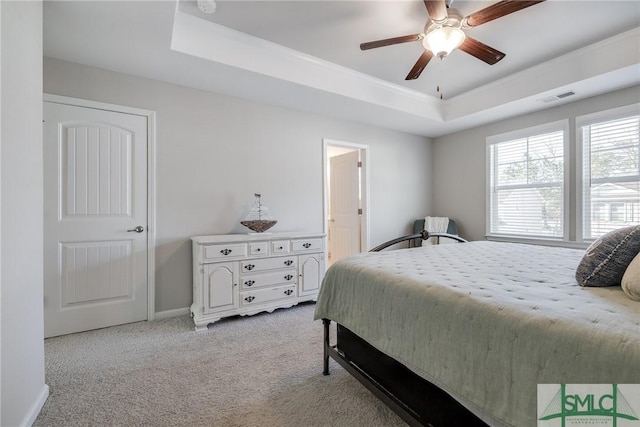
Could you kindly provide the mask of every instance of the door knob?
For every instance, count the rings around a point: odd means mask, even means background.
[[[137,226],[134,228],[126,231],[129,232],[133,232],[142,233],[144,230],[145,229],[141,226]]]

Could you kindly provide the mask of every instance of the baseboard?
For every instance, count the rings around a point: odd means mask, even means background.
[[[49,395],[49,385],[44,384],[42,389],[38,398],[32,405],[25,417],[23,421],[20,425],[22,426],[29,427],[33,425],[36,419],[43,407]]]
[[[190,307],[186,307],[182,308],[170,310],[168,310],[157,312],[155,314],[155,320],[159,320],[168,318],[177,317],[190,314]]]

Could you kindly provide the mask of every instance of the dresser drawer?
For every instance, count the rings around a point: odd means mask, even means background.
[[[252,256],[267,255],[268,251],[268,242],[251,242],[253,243],[249,243],[249,254]]]
[[[204,246],[202,254],[204,262],[211,261],[218,261],[224,259],[243,257],[247,256],[247,243],[236,244],[208,245]]]
[[[321,250],[323,246],[322,243],[322,238],[309,238],[311,239],[300,240],[296,240],[292,241],[292,250],[295,254],[295,252],[305,252],[313,250]]]
[[[266,259],[252,260],[245,260],[240,263],[240,270],[241,274],[252,272],[259,272],[283,268],[295,268],[297,265],[297,257],[293,256],[288,257],[282,257]]]
[[[276,300],[288,299],[292,299],[296,297],[296,288],[295,284],[290,286],[286,286],[242,292],[240,292],[240,302],[242,306],[258,305],[258,304]]]
[[[297,270],[293,269],[287,270],[280,270],[269,273],[243,275],[240,280],[242,289],[253,289],[267,286],[282,285],[289,283],[296,283]]]
[[[276,255],[279,254],[288,254],[290,251],[290,242],[287,240],[283,240],[281,241],[272,241],[271,244],[271,250],[272,254]]]

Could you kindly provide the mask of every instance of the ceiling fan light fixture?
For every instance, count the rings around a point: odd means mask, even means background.
[[[453,26],[432,26],[426,33],[423,40],[423,46],[437,56],[441,58],[448,55],[465,41],[466,37],[465,33],[459,27]]]

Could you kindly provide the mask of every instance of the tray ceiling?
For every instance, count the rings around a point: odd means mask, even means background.
[[[47,56],[274,104],[368,123],[427,136],[436,136],[517,114],[529,112],[640,83],[640,3],[636,1],[604,1],[550,0],[468,30],[468,35],[506,53],[506,57],[493,67],[457,50],[441,61],[433,59],[417,81],[403,80],[424,49],[419,41],[361,52],[360,42],[422,32],[428,16],[423,1],[263,1],[217,1],[215,14],[202,14],[195,1],[44,2],[44,48]],[[456,1],[452,4],[465,15],[494,3],[490,1]],[[555,95],[573,91],[576,95],[563,99],[554,99]],[[439,100],[435,87],[440,86],[445,99]]]

